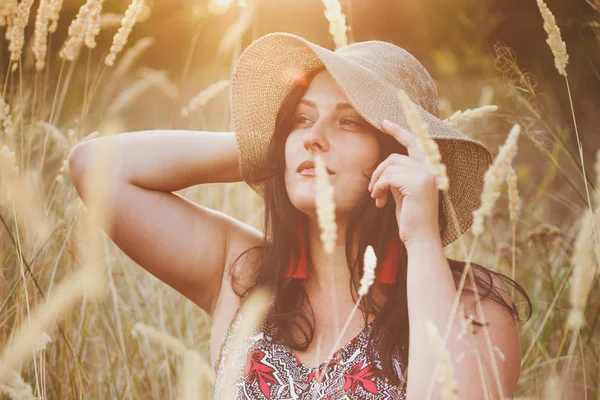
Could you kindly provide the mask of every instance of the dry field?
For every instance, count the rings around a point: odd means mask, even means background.
[[[208,355],[211,319],[202,310],[129,260],[102,231],[102,171],[108,158],[97,164],[97,201],[84,207],[70,182],[67,157],[74,145],[95,137],[122,134],[129,114],[150,90],[176,109],[168,122],[154,128],[219,126],[228,131],[227,80],[217,80],[189,95],[181,89],[192,66],[192,48],[202,33],[194,32],[181,83],[174,83],[167,72],[146,67],[139,59],[153,44],[153,36],[132,38],[137,28],[147,22],[156,1],[108,2],[121,12],[104,11],[104,0],[0,0],[0,30],[1,35],[0,160],[0,398],[25,399],[121,399],[208,398],[213,378]],[[496,66],[498,81],[482,87],[478,101],[461,112],[456,104],[467,105],[469,100],[442,95],[442,116],[462,131],[484,141],[498,155],[474,229],[446,249],[450,258],[469,259],[514,278],[526,289],[533,302],[533,315],[521,325],[522,367],[517,399],[600,399],[600,291],[596,286],[600,264],[600,190],[600,161],[585,159],[581,138],[596,133],[580,125],[569,107],[569,119],[558,120],[547,97],[537,91],[539,78],[521,68],[513,50],[498,42],[486,61]],[[262,202],[244,183],[197,186],[179,192],[186,198],[224,212],[262,230]],[[241,50],[242,36],[250,30],[258,1],[208,0],[189,9],[202,24],[237,7],[240,15],[218,40],[218,51],[235,61]],[[540,1],[535,27],[549,38],[544,50],[554,57],[556,76],[563,82],[563,94],[574,111],[579,99],[571,93],[569,78],[569,42],[565,43],[551,11]],[[321,18],[326,18],[334,44],[339,48],[349,41],[344,7],[336,0],[323,0]],[[598,39],[593,52],[600,51],[600,1],[586,0]],[[76,10],[73,19],[63,16],[66,5]],[[550,217],[558,206],[561,210],[560,223]],[[108,46],[98,46],[97,37],[110,38]],[[439,55],[441,64],[451,68],[452,61]],[[443,343],[433,341],[443,357]],[[66,37],[56,37],[61,28]]]

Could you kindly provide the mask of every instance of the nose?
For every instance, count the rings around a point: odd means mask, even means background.
[[[305,150],[313,152],[319,151],[320,152],[325,152],[329,150],[329,141],[328,143],[326,128],[323,121],[318,121],[303,136],[303,141]]]

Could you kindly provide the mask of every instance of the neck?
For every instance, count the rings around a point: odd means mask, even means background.
[[[351,275],[347,265],[346,252],[346,230],[347,220],[336,216],[337,232],[337,238],[334,250],[331,254],[327,253],[320,238],[321,231],[316,218],[309,217],[308,222],[308,244],[312,258],[313,270],[311,273],[310,285],[314,291],[321,292],[343,290],[347,291],[350,283]]]

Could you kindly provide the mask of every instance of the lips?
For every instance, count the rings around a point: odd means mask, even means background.
[[[314,161],[310,160],[304,160],[298,167],[296,171],[302,175],[305,175],[314,176],[315,174],[314,168],[315,169]],[[335,173],[330,169],[326,167],[327,172],[331,175]]]

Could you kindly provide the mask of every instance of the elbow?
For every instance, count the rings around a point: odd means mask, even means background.
[[[115,142],[111,140],[101,139],[96,138],[92,140],[80,143],[73,147],[68,155],[69,176],[78,194],[84,203],[86,202],[86,197],[92,190],[95,194],[98,190],[115,190],[109,182],[120,181],[124,179],[118,172],[118,160],[115,159]]]
[[[89,190],[88,186],[93,182],[85,182],[89,180],[97,180],[100,176],[91,177],[90,175],[98,175],[91,170],[96,168],[94,159],[99,151],[98,146],[94,145],[94,140],[80,143],[73,147],[69,153],[68,157],[69,175],[74,187],[81,198],[85,203],[85,194]],[[103,172],[108,172],[103,169]]]
[[[68,155],[68,159],[69,175],[74,186],[77,191],[81,197],[81,186],[82,178],[84,175],[89,156],[89,152],[86,143],[80,143],[71,149]]]

